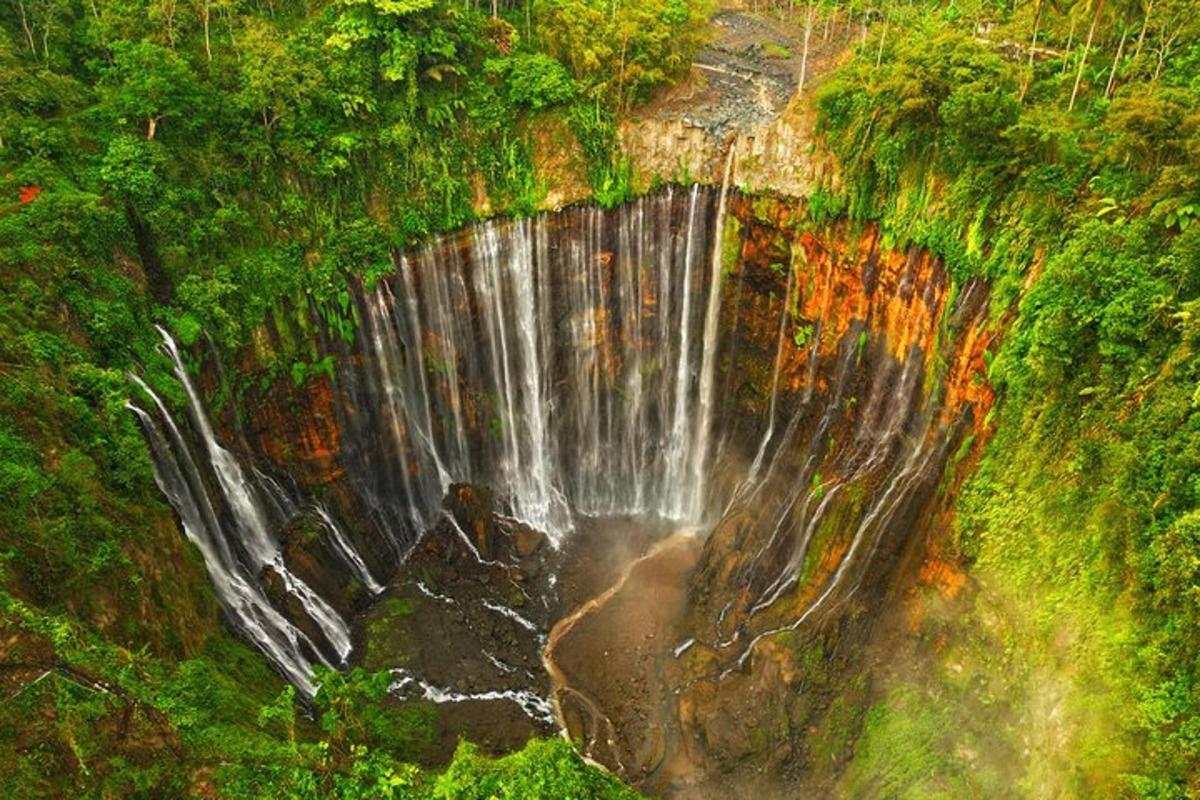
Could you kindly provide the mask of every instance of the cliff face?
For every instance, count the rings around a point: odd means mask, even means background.
[[[722,183],[727,154],[732,151],[736,160],[728,184],[753,193],[771,192],[795,198],[809,197],[819,189],[836,189],[840,178],[835,158],[818,142],[814,102],[817,91],[836,65],[860,42],[864,32],[855,16],[825,15],[806,43],[802,25],[786,23],[727,7],[713,15],[709,41],[678,80],[662,88],[650,101],[621,115],[616,132],[621,156],[628,161],[634,190],[645,192],[662,181]],[[534,155],[538,176],[547,188],[541,207],[554,210],[590,198],[585,161],[577,141],[552,120],[540,124],[534,134]],[[490,206],[481,200],[475,209],[486,216]]]
[[[736,574],[751,594],[766,580],[762,564],[768,542],[756,542],[746,527],[748,517],[760,518],[763,499],[781,496],[804,506],[805,523],[789,516],[779,527],[801,524],[802,549],[811,543],[822,525],[812,506],[827,506],[821,514],[834,513],[846,495],[863,495],[890,484],[897,459],[914,461],[906,467],[937,479],[949,454],[968,437],[977,443],[994,396],[985,379],[985,353],[994,339],[987,315],[988,291],[982,283],[954,286],[935,258],[916,248],[903,252],[884,248],[875,229],[853,232],[841,226],[812,231],[793,224],[790,204],[773,200],[743,201],[735,216],[742,228],[736,269],[741,295],[735,292],[727,317],[735,330],[727,376],[729,392],[739,408],[732,421],[748,445],[739,455],[752,457],[749,479],[736,492],[709,543],[701,584],[719,586]],[[769,549],[787,550],[774,527]]]
[[[704,772],[804,763],[804,730],[820,722],[870,636],[877,610],[918,577],[959,476],[984,436],[992,395],[983,375],[992,335],[985,284],[956,285],[928,252],[887,248],[876,229],[812,224],[800,202],[777,198],[671,187],[613,212],[585,206],[532,220],[494,221],[396,257],[396,273],[353,289],[343,315],[351,335],[332,335],[327,313],[311,308],[278,315],[235,366],[248,393],[215,417],[219,440],[233,442],[263,495],[277,498],[282,559],[259,575],[269,600],[319,652],[334,653],[340,636],[323,606],[293,584],[298,579],[344,620],[364,608],[424,531],[445,519],[442,492],[449,479],[494,487],[503,517],[530,521],[560,543],[571,539],[572,517],[670,519],[678,526],[710,531],[702,546],[671,562],[680,597],[647,659],[654,673],[629,694],[664,709],[669,744],[639,741],[635,719],[596,756],[624,768],[628,778],[668,788],[680,758]],[[313,358],[333,368],[271,378],[280,342],[306,339]],[[585,739],[603,728],[578,710],[566,718]],[[214,390],[220,375],[210,362],[202,384]],[[587,677],[569,675],[574,691],[587,692]],[[584,662],[565,651],[564,670]]]
[[[814,231],[790,226],[788,203],[758,200],[744,222],[739,268],[743,286],[755,296],[741,320],[746,330],[734,387],[745,417],[769,420],[750,469],[756,480],[742,483],[707,541],[690,581],[690,610],[678,636],[693,642],[680,657],[666,660],[667,685],[677,688],[678,742],[692,770],[721,772],[742,770],[795,778],[829,753],[815,752],[808,740],[830,726],[831,705],[869,686],[870,670],[862,662],[862,647],[876,634],[872,623],[914,582],[937,580],[936,558],[955,491],[988,431],[986,421],[994,396],[986,381],[985,355],[995,336],[988,318],[988,287],[978,283],[956,287],[928,252],[887,250],[874,229],[853,232],[841,226]],[[669,762],[652,774],[660,787],[669,787],[676,776]]]

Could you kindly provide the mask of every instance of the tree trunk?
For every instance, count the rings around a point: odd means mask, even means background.
[[[881,33],[875,66],[876,70],[880,69],[888,27],[890,20],[886,18]]]
[[[240,61],[241,57],[241,52],[237,42],[234,30],[233,16],[227,6],[225,12],[225,17],[229,42],[237,59]]]
[[[1029,74],[1023,82],[1018,100],[1023,101],[1033,80],[1033,75],[1034,55],[1042,16],[1046,0],[1036,0],[1038,4],[1034,22],[1029,51],[1028,66]]]
[[[18,6],[22,29],[25,34],[31,54],[36,57],[36,47],[32,32],[28,22],[24,2],[24,0],[18,0]]]
[[[1128,33],[1128,29],[1123,29],[1117,52],[1114,58],[1107,83],[1106,84],[1104,98],[1109,99],[1115,86],[1115,80],[1118,65],[1121,61]]]
[[[1073,12],[1069,14],[1071,23],[1062,67],[1061,74],[1065,74],[1069,65],[1069,60],[1072,50],[1073,36],[1076,28],[1077,20]]]
[[[212,62],[212,55],[210,35],[210,0],[204,0],[203,5],[203,25],[205,48],[208,61]]]
[[[1165,61],[1170,48],[1179,35],[1177,32],[1164,41],[1158,51],[1158,59],[1155,71],[1151,81],[1157,81],[1165,65]],[[1166,36],[1166,24],[1163,27],[1163,35]]]
[[[805,31],[803,45],[802,59],[797,90],[797,95],[803,92],[806,76],[810,41],[814,19],[815,11],[815,6],[811,5],[806,10]]]
[[[1093,40],[1096,27],[1103,10],[1103,0],[1098,0],[1095,9],[1087,38],[1075,79],[1072,93],[1068,107],[1068,112],[1073,111],[1082,77],[1087,61]]]
[[[618,82],[620,90],[619,106],[624,110],[627,102],[625,94],[624,77],[627,41],[627,37],[622,40],[619,63]]]
[[[176,4],[175,0],[170,0],[170,2],[165,3],[163,7],[164,15],[164,20],[169,46],[173,51],[176,47],[176,39],[174,22],[176,10]]]
[[[1136,62],[1142,50],[1149,23],[1154,7],[1154,2],[1151,0],[1146,10],[1141,28],[1135,48],[1133,59]]]
[[[152,140],[155,138],[158,121],[158,117],[150,116],[152,117],[148,117],[146,140]]]

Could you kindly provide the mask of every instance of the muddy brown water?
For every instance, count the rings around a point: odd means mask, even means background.
[[[582,740],[585,755],[609,768],[628,781],[647,788],[691,774],[693,769],[679,743],[674,694],[666,669],[679,642],[681,623],[687,610],[686,595],[687,578],[698,560],[703,540],[694,530],[681,529],[659,537],[640,554],[626,559],[617,573],[608,572],[608,583],[560,619],[550,632],[542,659],[554,687],[554,703],[562,727],[572,739]]]

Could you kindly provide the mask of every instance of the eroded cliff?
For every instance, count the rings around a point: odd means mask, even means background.
[[[189,444],[176,442],[176,455],[192,460],[216,511],[213,530],[238,537],[265,518],[280,555],[261,558],[254,616],[278,614],[286,621],[240,628],[290,675],[312,660],[335,664],[367,655],[374,667],[396,669],[396,691],[416,685],[446,708],[473,702],[501,708],[477,734],[503,747],[514,711],[542,729],[546,708],[597,758],[630,780],[668,793],[760,770],[780,778],[812,758],[805,731],[820,725],[837,699],[870,679],[860,660],[881,609],[915,580],[939,538],[938,518],[986,431],[992,395],[983,375],[994,332],[984,283],[956,285],[928,252],[888,248],[874,228],[814,223],[801,201],[694,187],[669,187],[611,212],[587,205],[530,220],[495,220],[395,257],[395,272],[351,287],[333,308],[310,305],[279,311],[234,366],[222,368],[202,347],[201,394],[239,387],[219,414],[192,406]],[[517,587],[485,602],[546,644],[552,691],[533,671],[513,685],[503,666],[529,656],[529,648],[502,634],[474,672],[447,686],[424,637],[398,636],[390,623],[370,623],[352,636],[351,620],[379,598],[406,597],[434,615],[439,595],[463,604],[478,593],[452,569],[423,600],[411,592],[432,574],[406,556],[425,531],[452,523],[473,546],[470,561],[504,566],[502,584]],[[550,583],[517,557],[489,551],[493,536],[455,520],[488,520],[490,511],[465,515],[442,503],[445,486],[455,479],[493,488],[500,520],[544,531],[551,540]],[[624,574],[574,568],[613,546],[621,539],[625,561],[649,554]],[[230,472],[203,432],[206,413],[244,466]],[[304,340],[312,368],[280,374],[279,353]],[[462,714],[442,713],[445,736],[462,729]],[[650,529],[679,532],[651,549]],[[654,615],[638,612],[640,591],[653,599]],[[573,572],[579,577],[562,594],[554,581]],[[391,640],[407,652],[380,653]]]

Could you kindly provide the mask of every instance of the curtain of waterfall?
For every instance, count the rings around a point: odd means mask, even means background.
[[[175,413],[139,378],[130,376],[154,407],[130,403],[150,443],[159,485],[203,554],[219,598],[233,625],[297,685],[310,692],[312,664],[345,664],[352,647],[344,616],[288,563],[279,535],[290,518],[305,512],[318,517],[333,561],[373,595],[428,525],[443,515],[442,501],[451,482],[476,482],[494,487],[510,514],[561,544],[580,516],[650,518],[702,529],[736,515],[744,544],[727,578],[746,590],[733,618],[764,617],[757,640],[837,607],[858,591],[882,542],[934,488],[954,438],[927,398],[927,353],[917,344],[890,350],[885,339],[917,343],[914,326],[930,326],[942,302],[944,284],[929,269],[916,287],[912,259],[886,307],[901,320],[901,329],[879,332],[873,319],[843,319],[837,336],[824,336],[827,319],[815,318],[802,342],[798,312],[801,293],[873,297],[876,279],[835,285],[831,262],[821,275],[758,276],[755,290],[725,263],[726,191],[673,185],[612,210],[588,204],[522,220],[493,219],[395,256],[395,270],[370,286],[354,286],[355,342],[338,345],[332,407],[337,419],[339,480],[382,547],[359,548],[327,506],[283,487],[220,442],[173,338],[161,333],[187,403]],[[762,418],[745,423],[718,384],[732,385],[734,321],[756,302],[761,351]],[[809,557],[830,519],[844,532],[838,563],[815,579]],[[810,578],[808,604],[783,626],[768,611]],[[730,458],[724,451],[733,424],[743,435]],[[785,362],[792,364],[787,388],[781,386]]]

